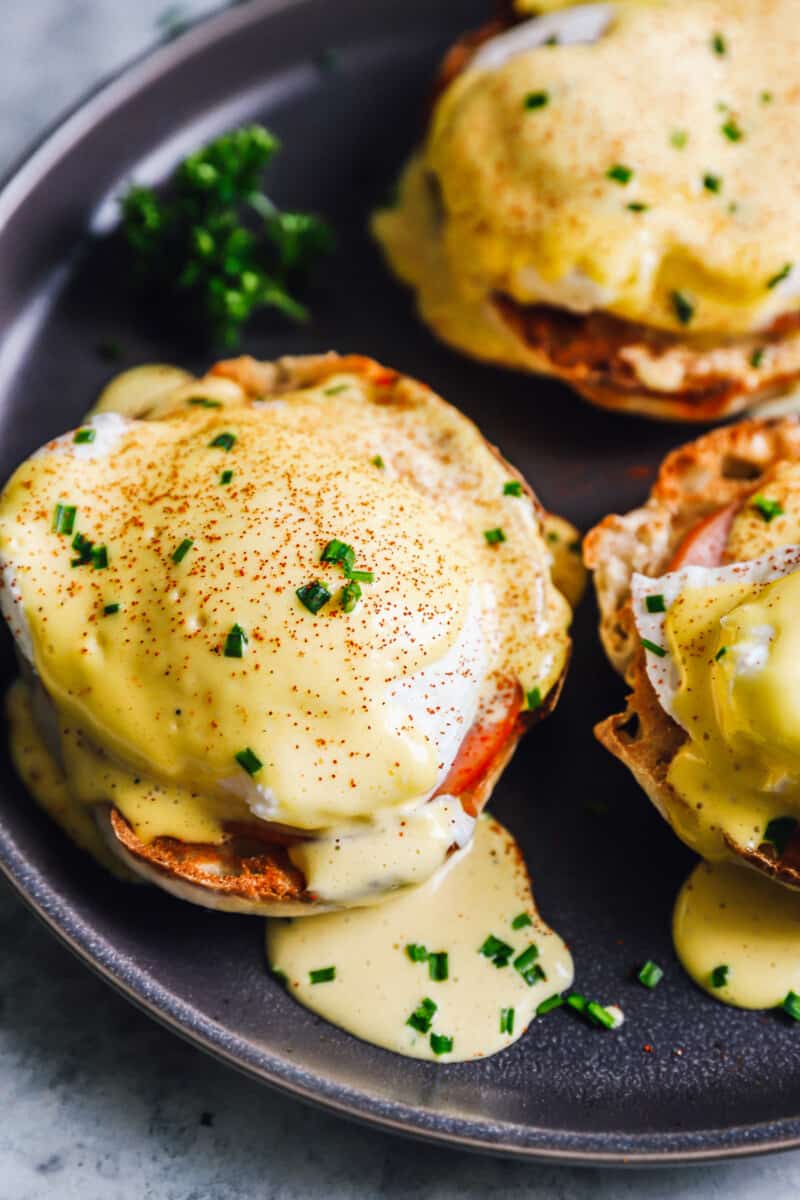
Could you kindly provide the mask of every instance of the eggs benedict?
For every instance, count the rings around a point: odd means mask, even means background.
[[[422,317],[441,338],[475,357],[561,378],[598,405],[665,418],[707,420],[757,404],[800,376],[800,240],[795,193],[800,190],[795,65],[800,43],[793,0],[617,0],[555,9],[531,18],[532,4],[522,3],[453,48],[444,63],[425,140],[402,174],[396,206],[377,213],[372,226],[396,275],[415,290]]]
[[[798,609],[800,605],[800,421],[789,417],[719,429],[667,456],[646,505],[624,516],[609,516],[586,536],[584,557],[594,571],[601,612],[601,634],[610,659],[632,687],[625,712],[603,721],[596,730],[600,742],[625,763],[679,837],[706,860],[691,876],[675,908],[675,937],[679,956],[700,985],[729,1002],[747,1007],[775,1006],[800,988],[800,891],[800,757],[798,753]]]
[[[16,642],[23,674],[9,701],[16,763],[33,793],[82,846],[175,894],[210,907],[256,913],[306,913],[366,904],[431,878],[454,852],[470,843],[476,820],[523,731],[556,703],[569,652],[569,605],[553,582],[543,511],[527,485],[463,416],[422,385],[364,358],[329,356],[262,363],[247,358],[219,364],[202,380],[168,367],[138,368],[114,381],[80,427],[48,443],[18,469],[0,496],[0,605]]]

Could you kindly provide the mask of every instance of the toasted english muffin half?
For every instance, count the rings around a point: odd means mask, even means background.
[[[600,615],[599,634],[610,663],[631,687],[624,711],[606,718],[594,731],[601,744],[626,766],[659,812],[677,830],[690,827],[695,815],[667,778],[676,755],[688,741],[686,733],[661,704],[646,670],[646,652],[634,621],[631,586],[634,574],[655,578],[685,566],[717,567],[748,558],[729,543],[735,520],[783,464],[800,462],[800,420],[792,416],[765,420],[749,420],[715,430],[671,452],[664,460],[646,503],[626,514],[607,516],[585,536],[583,559],[593,574]],[[767,842],[746,846],[724,835],[731,857],[789,886],[800,887],[800,836],[793,834],[780,852]]]
[[[168,421],[181,405],[222,412],[230,424],[238,406],[269,404],[311,388],[326,398],[344,390],[348,377],[363,381],[368,402],[383,421],[402,420],[410,442],[406,458],[401,446],[390,467],[401,478],[418,470],[420,487],[432,488],[431,473],[438,471],[466,495],[481,489],[489,462],[499,497],[508,490],[509,519],[531,521],[531,571],[548,575],[542,595],[553,631],[552,650],[560,666],[547,686],[526,694],[519,679],[497,676],[491,695],[465,733],[449,768],[430,800],[454,797],[468,819],[479,815],[524,732],[553,710],[560,693],[569,656],[569,608],[557,587],[558,583],[576,600],[582,581],[575,529],[546,513],[528,484],[460,413],[421,384],[366,357],[330,354],[261,362],[247,356],[218,363],[201,380],[169,366],[138,368],[113,380],[89,415],[118,413],[128,420]],[[340,906],[317,896],[290,855],[290,848],[313,838],[313,833],[274,820],[243,816],[225,821],[220,836],[210,843],[169,836],[143,837],[108,794],[93,806],[94,819],[106,848],[134,875],[186,900],[219,910],[264,915],[305,915]],[[24,653],[23,678],[15,695],[16,762],[33,794],[42,770],[68,783],[68,763],[60,763],[58,715]],[[17,610],[5,613],[19,644],[25,639]],[[50,810],[72,837],[76,827],[54,805]],[[91,838],[82,825],[77,840],[92,852]],[[103,759],[107,752],[95,741],[89,750]],[[494,500],[475,501],[486,506],[488,523]],[[372,471],[386,469],[378,454]],[[335,377],[336,383],[325,392],[325,383]],[[461,844],[455,838],[447,855]],[[411,451],[421,449],[419,463]],[[38,731],[39,744],[29,749]]]
[[[599,407],[664,420],[709,422],[762,406],[800,378],[800,326],[792,262],[777,261],[792,239],[769,228],[775,208],[771,194],[745,201],[732,174],[747,157],[747,173],[757,172],[751,142],[762,138],[761,158],[781,156],[781,170],[794,179],[796,172],[769,138],[783,138],[772,119],[785,98],[768,54],[748,60],[735,86],[757,97],[758,114],[730,100],[726,71],[735,70],[748,24],[784,20],[771,1],[750,14],[741,1],[729,12],[711,0],[670,4],[663,0],[624,0],[596,5],[522,3],[499,4],[494,19],[459,39],[445,57],[435,82],[430,122],[423,144],[402,173],[396,206],[376,214],[372,227],[396,276],[414,288],[421,317],[442,340],[479,359],[558,378]],[[581,54],[616,38],[620,30],[620,56],[598,72],[620,92],[619,103],[573,91],[596,78],[550,70],[558,55]],[[697,55],[696,74],[715,95],[692,113],[675,108],[671,63]],[[753,220],[747,245],[760,247],[750,273],[735,281],[735,240],[744,235],[744,220]],[[642,59],[638,102],[624,95],[626,73],[621,60]],[[646,127],[654,161],[640,164],[631,145]],[[669,44],[670,22],[686,25],[683,36],[659,61],[656,47]],[[602,140],[608,158],[585,169],[583,161]],[[619,227],[619,213],[628,208],[628,238]],[[565,250],[573,230],[581,242],[574,252]],[[730,300],[739,291],[747,297],[740,312]],[[641,54],[623,45],[626,27]],[[562,127],[556,114],[574,101]],[[761,252],[773,263],[762,275]],[[572,161],[557,148],[575,146]],[[725,263],[720,247],[732,247]]]

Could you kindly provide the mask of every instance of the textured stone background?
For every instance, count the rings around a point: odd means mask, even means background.
[[[551,1200],[795,1200],[800,1194],[800,1153],[729,1166],[643,1173],[542,1168],[510,1164],[404,1142],[339,1121],[260,1088],[172,1037],[117,997],[55,943],[4,885],[0,883],[0,1200],[299,1200],[379,1197],[424,1200],[515,1198]],[[0,173],[47,123],[95,82],[154,41],[166,0],[1,0],[3,65],[0,75]],[[212,0],[192,0],[179,7],[197,16],[219,6]]]

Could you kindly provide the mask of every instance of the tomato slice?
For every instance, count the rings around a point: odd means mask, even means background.
[[[509,687],[507,695],[498,698],[498,704],[503,703],[504,707],[500,716],[493,720],[478,718],[473,724],[462,742],[452,766],[437,794],[446,794],[462,798],[465,810],[469,815],[477,816],[477,807],[469,794],[483,779],[509,740],[514,736],[520,715],[521,687]]]
[[[741,501],[736,501],[705,518],[684,537],[669,567],[670,572],[689,565],[714,567],[721,565],[733,521],[740,507]]]

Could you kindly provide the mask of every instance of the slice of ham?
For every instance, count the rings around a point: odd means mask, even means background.
[[[738,500],[711,514],[689,531],[680,544],[669,566],[670,572],[690,565],[713,567],[722,565],[733,521],[742,504]]]

